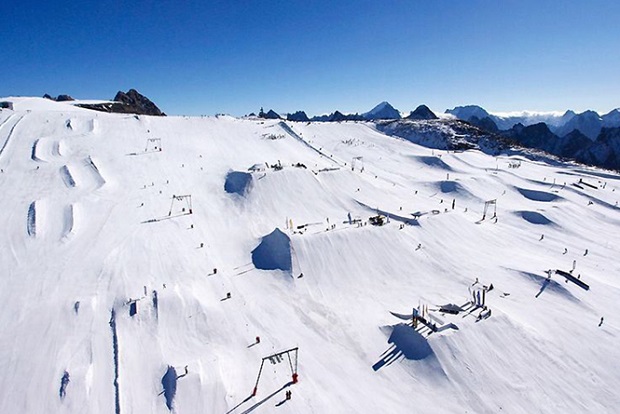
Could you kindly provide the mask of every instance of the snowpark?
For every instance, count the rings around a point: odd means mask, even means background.
[[[620,296],[620,174],[572,164],[534,160],[519,153],[493,156],[477,150],[457,152],[432,149],[383,134],[368,122],[308,123],[227,117],[157,117],[101,113],[39,98],[2,98],[12,101],[15,109],[0,111],[0,210],[2,279],[0,325],[0,412],[5,413],[401,413],[422,412],[449,413],[616,412],[620,399],[620,332],[616,314]]]

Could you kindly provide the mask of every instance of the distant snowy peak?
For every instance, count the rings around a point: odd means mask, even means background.
[[[489,112],[477,105],[468,105],[446,110],[446,114],[451,114],[457,118],[474,124],[488,130],[493,130],[484,126],[485,123],[489,127],[496,126],[498,130],[507,131],[519,124],[526,126],[545,123],[553,133],[561,137],[567,135],[576,129],[589,138],[594,141],[603,127],[620,127],[620,109],[615,109],[605,115],[601,116],[595,111],[589,110],[578,114],[571,110],[564,112],[540,112],[530,111],[508,112]]]
[[[520,123],[526,126],[537,124],[543,122],[551,127],[557,127],[564,124],[576,114],[570,110],[564,113],[554,111],[548,112],[524,111],[512,112],[506,113],[496,112],[490,113],[499,129],[505,130],[510,128],[514,125]]]
[[[368,120],[395,119],[400,119],[401,117],[400,112],[393,107],[392,105],[385,101],[377,105],[373,109],[366,113],[362,114],[362,117]]]
[[[427,120],[438,119],[435,113],[430,110],[426,105],[420,105],[406,117],[406,119],[415,120]]]
[[[458,119],[468,121],[473,117],[475,117],[479,119],[483,119],[490,116],[490,115],[486,110],[479,106],[475,105],[469,105],[465,106],[458,106],[450,110],[450,109],[444,111],[449,114],[454,115]]]
[[[603,124],[603,120],[597,112],[589,110],[574,116],[567,122],[559,127],[556,132],[558,136],[564,136],[576,129],[592,140],[595,140],[601,131]]]
[[[604,115],[600,118],[602,118],[603,127],[619,127],[620,125],[620,108],[617,108]]]

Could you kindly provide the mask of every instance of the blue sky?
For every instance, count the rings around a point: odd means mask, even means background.
[[[172,0],[26,1],[0,3],[0,53],[3,70],[0,80],[0,96],[57,94],[66,93],[81,99],[112,98],[118,90],[137,89],[170,114],[212,114],[219,112],[241,115],[258,110],[261,106],[283,112],[304,109],[310,115],[338,110],[362,113],[385,99],[404,112],[424,103],[439,112],[457,105],[478,104],[492,111],[590,109],[606,112],[620,106],[620,3],[616,0],[519,0],[506,0],[244,1]]]

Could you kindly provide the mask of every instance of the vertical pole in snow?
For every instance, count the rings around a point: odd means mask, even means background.
[[[259,371],[255,385],[254,390],[253,388],[252,396],[256,396],[257,392],[257,389],[260,377],[264,363],[265,359],[263,357]]]

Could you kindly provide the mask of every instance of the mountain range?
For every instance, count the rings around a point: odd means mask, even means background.
[[[480,106],[475,105],[459,106],[445,111],[441,118],[425,105],[420,105],[406,116],[388,102],[383,101],[368,111],[361,114],[344,113],[338,110],[328,114],[310,117],[303,111],[282,115],[271,109],[266,112],[261,108],[257,117],[264,119],[283,119],[300,122],[323,122],[366,121],[378,123],[385,121],[399,121],[402,125],[397,128],[392,126],[387,129],[410,131],[416,130],[416,136],[423,132],[435,137],[442,130],[435,125],[412,126],[407,122],[424,121],[434,121],[444,125],[451,118],[471,124],[484,132],[509,141],[514,145],[540,150],[559,157],[611,169],[620,169],[620,108],[601,115],[591,109],[578,114],[570,109],[563,113],[557,112],[534,112],[492,113]],[[87,103],[75,101],[74,105],[99,111],[153,115],[165,115],[154,103],[133,88],[126,93],[119,91],[112,101],[97,103]],[[70,95],[59,95],[56,99],[47,94],[43,97],[57,102],[74,101]]]
[[[577,130],[594,142],[604,127],[620,127],[620,108],[613,110],[606,114],[601,115],[594,111],[588,110],[578,114],[570,109],[563,113],[553,112],[542,113],[526,112],[506,114],[496,114],[490,113],[480,106],[469,105],[467,106],[458,106],[445,112],[454,116],[458,119],[469,122],[493,132],[510,129],[519,124],[526,126],[544,122],[556,136],[563,137],[575,130]]]

